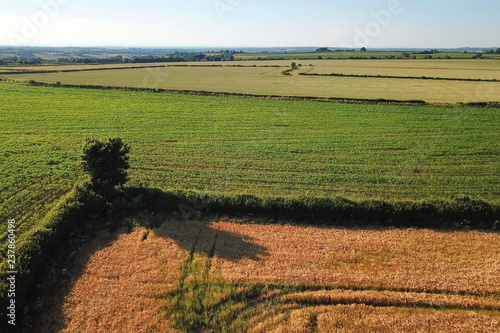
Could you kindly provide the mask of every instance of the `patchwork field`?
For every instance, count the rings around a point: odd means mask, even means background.
[[[500,154],[498,109],[455,105],[461,102],[500,102],[500,62],[493,60],[390,60],[364,61],[306,60],[286,76],[291,60],[208,63],[41,67],[30,70],[76,71],[4,75],[0,83],[0,220],[16,219],[16,236],[27,254],[39,253],[47,258],[71,223],[56,220],[67,211],[89,208],[76,199],[62,206],[52,221],[42,220],[57,200],[84,178],[80,166],[85,139],[119,137],[131,147],[128,187],[140,187],[147,194],[174,189],[192,190],[215,195],[249,195],[300,200],[327,198],[372,201],[375,211],[407,201],[418,201],[420,213],[433,215],[426,203],[435,199],[438,206],[455,197],[465,208],[472,198],[500,205]],[[499,234],[495,232],[398,229],[349,229],[267,224],[263,221],[207,219],[196,221],[181,218],[183,212],[146,214],[138,198],[121,199],[142,214],[126,220],[127,230],[103,231],[80,249],[62,253],[67,267],[53,276],[61,276],[61,282],[48,298],[34,302],[43,309],[42,319],[34,323],[36,332],[176,332],[414,332],[492,332],[500,325]],[[68,84],[275,95],[271,98],[76,88],[18,83],[24,80]],[[278,96],[358,98],[358,104],[282,98]],[[426,100],[430,105],[360,103],[360,99]],[[471,226],[460,215],[450,225]],[[0,240],[7,240],[6,223],[0,224]],[[35,241],[26,240],[29,231],[37,230]],[[30,276],[30,266],[23,262],[23,276]],[[345,76],[307,76],[302,74],[341,74]],[[384,78],[376,76],[406,76],[411,78]],[[67,235],[79,238],[81,229]],[[413,214],[404,225],[413,226]],[[443,220],[436,219],[436,227],[443,227]],[[486,209],[477,201],[473,209]],[[162,224],[157,230],[143,228]],[[52,250],[39,248],[48,243]],[[5,279],[0,282],[4,294]]]
[[[72,264],[70,283],[57,289],[47,311],[47,321],[41,323],[40,333],[57,328],[62,332],[87,331],[121,331],[166,332],[175,331],[280,332],[494,332],[500,322],[500,291],[497,281],[499,273],[500,239],[498,233],[466,232],[445,232],[409,229],[387,229],[373,230],[324,228],[301,226],[251,224],[230,220],[188,221],[164,216],[167,221],[157,230],[137,229],[127,234],[103,234],[82,250],[84,260]],[[163,217],[143,215],[128,222],[142,225],[149,219],[158,219]]]
[[[178,188],[224,193],[252,194],[259,196],[343,196],[352,199],[414,200],[466,196],[498,203],[500,173],[497,110],[480,108],[392,105],[365,105],[296,101],[288,101],[115,91],[33,87],[20,85],[0,84],[1,151],[0,177],[0,215],[3,220],[14,218],[19,221],[18,232],[22,233],[43,217],[55,201],[82,176],[79,170],[81,152],[87,137],[120,137],[132,147],[130,185],[163,189]],[[5,235],[5,224],[2,224],[2,239]]]
[[[290,61],[242,61],[218,63],[186,63],[155,68],[49,73],[3,75],[9,78],[53,83],[95,85],[205,91],[290,96],[304,96],[367,99],[422,100],[431,103],[494,102],[500,101],[500,60],[358,60],[354,61],[342,60],[306,60],[294,75],[281,75],[283,70],[290,66]],[[366,77],[338,77],[302,76],[298,73],[332,74],[413,77],[417,79]],[[499,80],[499,82],[493,82],[434,80],[421,80],[422,76],[437,78]]]

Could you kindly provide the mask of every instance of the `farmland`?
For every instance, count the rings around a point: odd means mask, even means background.
[[[24,261],[23,276],[39,278],[34,273],[60,245],[59,239],[76,236],[73,252],[59,251],[68,266],[54,275],[65,277],[47,303],[36,331],[185,331],[207,328],[231,332],[330,332],[333,326],[340,332],[398,331],[463,332],[490,332],[499,323],[499,239],[497,231],[443,231],[444,227],[496,229],[500,198],[500,154],[498,109],[460,103],[500,102],[500,62],[493,60],[313,60],[300,61],[293,71],[290,61],[241,61],[217,63],[137,64],[17,67],[0,68],[4,82],[0,81],[0,219],[17,219],[16,234],[23,246],[24,258],[36,258],[31,266]],[[131,148],[128,188],[119,193],[138,196],[111,203],[102,218],[84,194],[72,188],[86,179],[81,170],[81,154],[86,138],[121,137]],[[201,220],[191,220],[182,209],[166,211],[182,190],[195,191],[191,198],[205,198]],[[379,226],[431,226],[439,229],[384,229]],[[278,224],[301,209],[292,223],[309,223],[317,226]],[[471,212],[488,217],[488,223],[472,222]],[[334,214],[320,210],[333,202],[340,204]],[[100,230],[97,236],[85,235],[85,228]],[[6,240],[6,225],[1,224],[0,239]],[[447,212],[455,213],[453,221],[442,220]],[[134,213],[122,219],[122,206]],[[317,227],[325,223],[352,228]]]
[[[411,77],[423,77],[474,79],[480,79],[489,80],[496,79],[500,80],[500,64],[495,61],[458,60],[406,60],[402,61],[390,60],[373,61],[367,60],[345,61],[322,61],[314,60],[312,61],[304,62],[300,72],[308,72],[324,74],[334,73],[362,75],[371,75]]]
[[[328,60],[334,59],[338,60],[351,59],[368,59],[375,60],[391,58],[401,58],[403,52],[399,51],[368,51],[364,52],[360,51],[335,51],[333,52],[317,52],[295,53],[268,53],[264,52],[260,53],[243,53],[235,55],[235,59],[250,60],[263,59],[261,60],[274,59],[301,60],[312,60],[320,58]],[[431,55],[433,59],[446,59],[450,58],[455,59],[470,59],[477,54],[475,53],[443,52],[432,54]],[[422,54],[410,52],[410,58],[423,59],[431,54]],[[483,54],[483,57],[487,59],[500,59],[500,54]]]
[[[14,217],[19,220],[19,232],[29,228],[45,215],[54,201],[71,188],[80,177],[79,158],[86,137],[120,136],[133,147],[131,159],[130,186],[166,188],[180,188],[221,193],[242,193],[260,196],[342,196],[352,199],[415,200],[464,196],[499,203],[499,154],[497,110],[480,108],[394,105],[364,105],[229,97],[201,96],[137,92],[35,87],[20,85],[1,84],[1,99],[0,110],[2,121],[1,206],[3,219]]]
[[[130,68],[143,67],[164,66],[164,64],[156,63],[139,64],[131,63],[126,63],[122,64],[90,64],[68,65],[48,64],[44,65],[28,66],[0,66],[0,72],[6,73],[13,72],[31,72],[35,71],[39,72],[48,71],[71,71],[111,69],[125,69]]]
[[[286,67],[290,68],[290,61],[241,61],[218,63],[184,63],[180,66],[170,65],[156,68],[47,73],[18,74],[5,77],[21,80],[33,80],[43,82],[69,84],[171,89],[287,96],[306,96],[363,99],[422,100],[431,103],[442,103],[453,104],[463,102],[498,102],[500,94],[500,62],[493,60],[458,60],[308,60],[302,63],[299,70],[288,76],[280,75]],[[305,76],[296,74],[315,74],[369,75],[374,77],[341,77]],[[52,66],[26,67],[23,70],[49,70]],[[66,70],[73,68],[82,70],[82,66],[67,66]],[[398,76],[404,78],[382,78],[376,76]],[[431,77],[436,79],[423,81],[422,77]],[[462,81],[469,79],[485,81]]]
[[[384,229],[375,230],[256,224],[252,221],[230,220],[184,220],[171,216],[156,216],[140,215],[127,222],[140,225],[151,219],[164,221],[160,228],[152,230],[138,228],[129,233],[114,232],[101,234],[82,250],[80,255],[84,260],[71,264],[69,286],[59,285],[48,301],[48,320],[40,321],[40,332],[60,329],[67,333],[79,328],[88,331],[110,330],[117,331],[180,331],[191,332],[200,329],[235,332],[332,332],[333,327],[339,332],[384,332],[424,330],[428,332],[493,332],[499,323],[500,291],[496,279],[500,271],[498,260],[500,238],[495,233]]]

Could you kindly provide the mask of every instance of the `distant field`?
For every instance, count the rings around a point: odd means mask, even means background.
[[[426,230],[363,230],[280,225],[249,224],[241,221],[183,221],[168,217],[143,215],[132,219],[133,223],[144,224],[148,219],[164,220],[164,224],[156,230],[137,229],[127,234],[104,234],[92,241],[79,256],[90,259],[72,265],[69,273],[73,284],[53,290],[44,314],[52,319],[41,322],[40,332],[64,327],[63,333],[77,330],[96,331],[104,328],[114,331],[179,331],[192,332],[202,328],[233,332],[418,332],[494,332],[500,320],[500,291],[497,280],[499,274],[500,236],[496,233],[470,232],[441,232]],[[125,312],[129,315],[128,320],[116,314]]]
[[[500,80],[500,61],[454,60],[383,60],[377,61],[367,60],[345,61],[322,61],[314,60],[312,61],[302,62],[303,66],[299,72],[326,74],[336,73],[362,75],[380,75],[410,77],[420,77],[424,76],[438,78],[482,79],[489,80],[496,79]]]
[[[483,102],[500,101],[500,82],[482,82],[381,78],[296,76],[301,72],[325,74],[338,73],[344,74],[408,76],[419,78],[423,76],[446,78],[500,80],[500,61],[486,60],[358,60],[354,61],[338,60],[307,60],[296,64],[304,65],[299,70],[288,76],[281,75],[284,67],[262,67],[266,66],[290,66],[291,61],[241,61],[218,63],[193,63],[157,68],[72,72],[68,73],[20,74],[5,77],[21,80],[31,80],[54,83],[138,87],[144,87],[180,90],[194,90],[272,95],[330,97],[340,98],[369,99],[422,100],[432,103]]]
[[[0,66],[0,72],[6,72],[13,71],[11,72],[28,71],[53,71],[76,70],[96,70],[104,68],[121,68],[140,67],[163,66],[166,64],[164,63],[146,63],[142,64],[136,63],[128,63],[126,64],[92,64],[86,65],[82,64],[76,65],[49,65],[27,66]]]
[[[35,87],[0,83],[0,116],[2,123],[0,134],[0,215],[3,220],[14,218],[19,221],[19,234],[29,228],[44,216],[57,198],[70,189],[81,174],[79,170],[80,156],[86,138],[119,136],[132,147],[130,185],[165,189],[180,188],[225,193],[253,194],[259,196],[343,196],[353,199],[414,200],[434,198],[449,198],[462,195],[499,203],[500,145],[498,138],[498,109],[395,105],[363,105],[317,102],[268,100],[251,98],[215,97],[174,94]],[[5,223],[0,235],[5,237]]]
[[[334,52],[321,52],[299,53],[244,53],[235,55],[236,59],[250,60],[259,59],[276,59],[280,58],[284,59],[297,60],[318,59],[318,57],[325,59],[338,59],[361,58],[369,58],[371,57],[383,59],[387,57],[393,57],[397,58],[402,57],[403,51],[372,51],[362,52],[358,51],[352,52],[336,51]],[[431,54],[433,59],[446,59],[449,57],[455,59],[470,59],[478,53],[466,53],[444,52],[443,53]],[[487,59],[500,59],[500,54],[489,54],[483,53],[483,57]],[[419,54],[409,52],[412,59],[414,55],[418,59],[423,59],[430,54]]]

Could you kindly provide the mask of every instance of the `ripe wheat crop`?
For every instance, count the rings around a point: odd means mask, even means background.
[[[70,291],[51,304],[46,310],[68,332],[81,330],[162,331],[293,332],[404,332],[422,330],[429,332],[493,332],[500,320],[500,295],[496,278],[500,272],[499,261],[499,235],[495,233],[465,232],[439,232],[427,230],[365,230],[276,225],[250,224],[239,221],[204,220],[194,221],[180,219],[171,215],[141,215],[128,222],[137,225],[149,224],[151,219],[164,224],[153,230],[138,228],[127,234],[116,233],[103,245],[97,246],[111,236],[101,235],[87,249],[98,249],[90,258],[80,276],[76,275]],[[51,327],[49,322],[42,322],[41,330]]]

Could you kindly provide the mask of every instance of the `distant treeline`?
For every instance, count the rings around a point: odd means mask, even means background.
[[[129,62],[134,63],[141,63],[164,62],[183,62],[206,61],[233,61],[234,57],[235,51],[225,51],[214,53],[178,53],[171,55],[161,57],[147,56],[139,57],[135,57],[129,60]]]
[[[0,65],[30,65],[53,64],[107,64],[130,63],[144,63],[167,62],[180,62],[203,61],[234,61],[234,54],[241,53],[241,51],[229,50],[194,53],[190,52],[176,52],[170,55],[158,56],[151,55],[128,57],[120,55],[102,58],[103,57],[65,57],[54,60],[45,60],[39,57],[14,56],[0,57]]]

